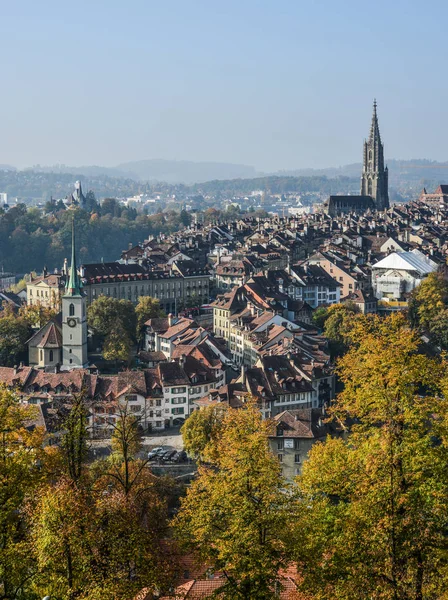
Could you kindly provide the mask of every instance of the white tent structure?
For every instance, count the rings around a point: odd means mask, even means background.
[[[372,285],[375,296],[379,299],[400,300],[404,300],[404,295],[412,291],[428,274],[437,270],[437,264],[420,251],[415,249],[409,252],[393,252],[372,266]]]

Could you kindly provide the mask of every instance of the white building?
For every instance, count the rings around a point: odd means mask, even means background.
[[[401,300],[406,300],[406,295],[416,288],[428,274],[437,270],[437,264],[417,249],[410,252],[393,252],[372,266],[372,285],[375,296],[379,299],[400,301]]]

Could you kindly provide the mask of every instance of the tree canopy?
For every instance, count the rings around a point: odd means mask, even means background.
[[[448,456],[447,402],[442,396],[447,364],[443,361],[426,357],[418,352],[419,339],[400,314],[385,318],[367,317],[354,324],[352,346],[339,363],[339,374],[345,386],[330,414],[350,433],[347,438],[333,439],[314,446],[298,481],[300,498],[292,533],[294,553],[304,578],[303,589],[319,599],[359,597],[360,589],[364,597],[397,600],[441,598],[447,586],[448,477],[446,467]]]

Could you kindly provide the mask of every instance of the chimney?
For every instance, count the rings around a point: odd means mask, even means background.
[[[47,267],[45,265],[43,271],[43,276],[46,277],[47,277],[48,273]]]
[[[245,385],[246,377],[246,367],[243,362],[243,364],[241,366],[241,374],[240,376],[242,380],[242,384]]]
[[[186,360],[186,355],[184,354],[182,354],[179,359],[179,365],[182,367],[184,367]]]
[[[168,316],[168,326],[171,327],[174,323],[174,318],[172,313],[169,313]]]
[[[14,375],[16,375],[18,371],[18,369],[17,365],[14,365],[13,370]]]
[[[131,250],[133,246],[132,242],[129,242],[128,245],[128,250]]]

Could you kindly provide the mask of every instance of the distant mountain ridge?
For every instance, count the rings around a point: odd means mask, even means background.
[[[448,161],[443,162],[433,161],[426,159],[413,159],[409,160],[387,159],[386,163],[389,169],[389,183],[393,186],[399,186],[406,183],[411,184],[423,180],[427,180],[431,182],[448,179]],[[334,168],[285,170],[277,172],[274,175],[293,176],[325,176],[331,178],[336,178],[341,176],[350,177],[361,177],[362,163],[353,163],[340,167]]]
[[[211,162],[178,161],[159,159],[149,159],[124,163],[113,167],[89,166],[73,167],[65,165],[44,166],[36,165],[27,170],[45,173],[81,173],[86,176],[98,176],[103,175],[111,177],[120,177],[145,182],[162,182],[172,184],[183,183],[187,185],[218,179],[254,178],[258,173],[253,166],[229,163]]]
[[[318,169],[307,168],[266,172],[257,171],[253,166],[232,163],[180,161],[157,159],[121,163],[115,167],[89,166],[74,167],[63,165],[45,166],[37,165],[21,171],[10,165],[0,165],[0,171],[13,173],[30,172],[64,176],[69,174],[75,179],[90,179],[109,178],[134,181],[137,186],[159,184],[177,185],[181,184],[191,186],[215,181],[234,182],[241,180],[250,180],[265,177],[311,177],[335,179],[346,177],[352,179],[360,179],[362,168],[361,163],[354,163],[343,166]],[[390,159],[387,162],[389,169],[389,185],[396,188],[423,185],[430,187],[439,183],[448,183],[448,161],[440,162],[423,159],[402,160]]]

